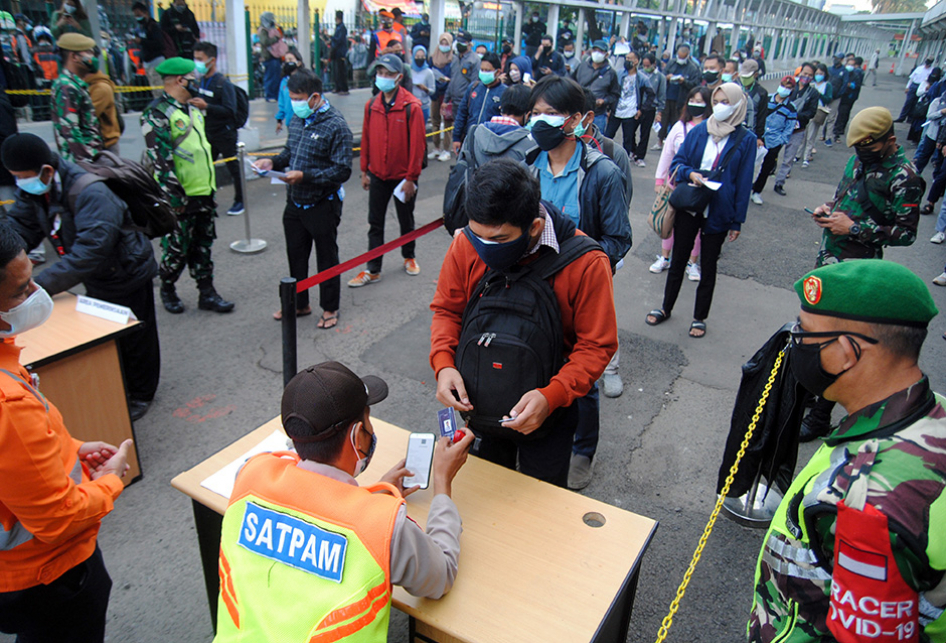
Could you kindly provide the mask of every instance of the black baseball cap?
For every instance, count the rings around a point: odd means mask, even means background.
[[[465,30],[461,29],[457,31],[456,38],[458,42],[470,44],[473,40],[472,34]]]
[[[284,390],[281,406],[281,411],[283,426],[290,438],[297,442],[308,443],[325,440],[346,429],[363,415],[367,407],[386,399],[388,392],[387,384],[377,376],[367,376],[360,378],[343,364],[336,362],[324,362],[308,368],[295,375]],[[287,421],[292,418],[300,420],[309,427],[304,435],[290,433],[287,427]],[[298,424],[294,423],[293,429],[299,429]]]

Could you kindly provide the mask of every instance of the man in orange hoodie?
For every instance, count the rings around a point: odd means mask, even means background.
[[[401,236],[414,230],[414,211],[418,181],[426,154],[424,115],[420,101],[401,86],[404,76],[404,62],[395,54],[383,54],[369,69],[369,74],[376,73],[375,84],[380,92],[366,103],[360,153],[361,181],[364,190],[369,191],[368,233],[369,251],[384,244],[384,231],[387,206],[394,195]],[[381,278],[382,257],[378,257],[368,262],[367,267],[348,282],[349,287],[359,287],[378,282]],[[415,242],[411,241],[401,248],[405,271],[412,276],[418,275],[420,270],[415,258]]]
[[[618,346],[610,261],[604,252],[551,204],[541,203],[539,183],[523,165],[505,158],[481,165],[469,187],[465,205],[470,224],[453,240],[441,267],[437,290],[431,305],[433,313],[430,362],[437,376],[437,400],[471,417],[470,425],[480,441],[473,454],[520,471],[525,474],[564,487],[567,480],[573,437],[579,416],[574,402],[585,395],[601,375]],[[539,332],[563,343],[552,347],[561,355],[550,378],[533,388],[520,384],[529,368],[514,352],[514,345],[525,342],[525,332],[504,343],[502,327],[477,329],[472,341],[460,345],[461,336],[473,315],[466,309],[471,299],[482,301],[509,287],[510,282],[521,281],[528,266],[541,262],[549,268],[530,272],[553,273],[548,277],[560,320],[559,329],[540,327]],[[551,257],[569,255],[575,244],[587,249],[555,272]],[[506,409],[485,411],[503,393],[519,400]],[[497,277],[504,286],[475,293],[484,277]],[[466,369],[468,352],[482,368]],[[543,306],[529,307],[529,315],[540,319]],[[521,307],[521,301],[512,301],[510,309]],[[541,354],[536,362],[548,361]]]
[[[71,438],[57,409],[38,390],[38,379],[19,364],[20,348],[14,344],[15,336],[43,324],[52,313],[53,303],[48,294],[32,280],[32,267],[22,240],[10,226],[0,222],[0,422],[0,632],[18,635],[18,640],[95,643],[104,641],[105,621],[111,582],[96,541],[101,521],[113,508],[114,500],[121,494],[132,442],[128,439],[118,448],[102,442],[83,442]]]

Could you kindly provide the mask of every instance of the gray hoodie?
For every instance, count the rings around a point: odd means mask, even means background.
[[[474,127],[467,136],[460,153],[461,158],[465,157],[471,167],[478,167],[487,162],[500,158],[509,158],[522,163],[529,151],[537,147],[534,141],[529,135],[529,131],[522,127],[514,128],[508,125],[493,123],[484,123]]]

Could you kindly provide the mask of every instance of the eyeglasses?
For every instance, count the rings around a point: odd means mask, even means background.
[[[803,344],[802,340],[810,338],[814,339],[823,338],[828,339],[828,341],[816,343],[820,350],[836,341],[842,336],[847,337],[851,341],[858,359],[860,356],[860,345],[853,339],[855,337],[873,345],[878,344],[880,341],[875,338],[858,333],[849,331],[833,331],[811,332],[802,330],[800,321],[796,321],[790,331],[791,343],[793,347],[798,346]]]

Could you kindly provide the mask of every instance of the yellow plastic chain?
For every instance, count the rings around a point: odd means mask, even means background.
[[[712,512],[681,583],[657,634],[656,643],[661,643],[665,640],[681,601],[684,596],[692,575],[714,526],[719,513],[728,494],[741,460],[744,455],[764,408],[778,372],[781,366],[786,349],[783,348],[779,353],[763,391],[742,443]]]

